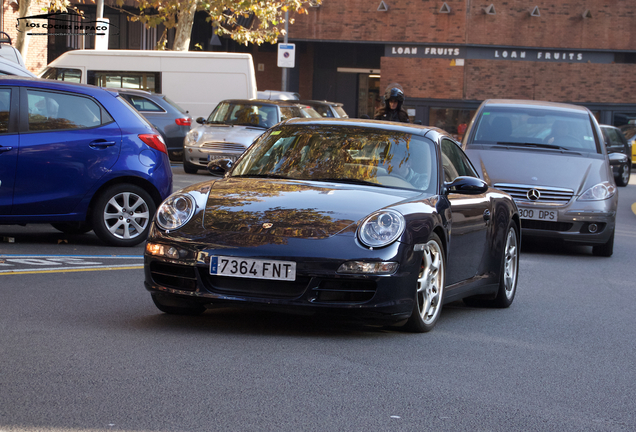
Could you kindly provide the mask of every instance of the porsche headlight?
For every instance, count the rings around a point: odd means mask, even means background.
[[[608,199],[614,195],[616,191],[616,186],[609,182],[602,182],[590,188],[583,193],[578,199],[582,201],[598,201]]]
[[[403,216],[398,211],[388,209],[376,212],[367,217],[361,225],[358,231],[358,238],[363,244],[369,247],[382,247],[391,244],[401,236],[405,227],[405,221]]]
[[[172,230],[180,228],[190,220],[194,212],[196,206],[194,200],[190,195],[183,193],[176,193],[165,200],[158,209],[156,215],[156,221],[158,226],[165,230]]]
[[[192,129],[186,134],[184,142],[185,145],[194,145],[199,139],[202,133],[198,128],[196,129]]]

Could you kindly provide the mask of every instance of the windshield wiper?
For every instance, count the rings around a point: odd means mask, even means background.
[[[235,123],[232,125],[237,126],[248,126],[262,128],[267,129],[267,127],[259,124],[249,123]]]
[[[533,143],[511,142],[496,142],[497,145],[511,146],[530,147],[545,148],[550,149],[570,151],[576,152],[576,150],[571,149],[556,145],[539,143]]]
[[[230,177],[237,178],[264,178],[283,179],[290,179],[297,180],[296,178],[292,178],[292,177],[274,174],[243,174],[239,175],[234,175]]]
[[[387,187],[378,183],[358,179],[350,178],[312,178],[307,180],[313,181],[334,182],[339,182],[344,183],[375,186]]]

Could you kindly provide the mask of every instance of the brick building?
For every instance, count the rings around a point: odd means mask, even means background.
[[[296,44],[296,67],[290,70],[288,90],[298,91],[303,98],[324,99],[343,102],[350,116],[372,115],[388,83],[397,82],[403,86],[407,97],[406,107],[414,121],[443,127],[455,133],[457,126],[468,121],[481,101],[490,98],[519,98],[577,103],[589,107],[602,123],[621,124],[636,116],[636,82],[636,32],[631,32],[636,14],[629,0],[482,0],[323,0],[323,4],[310,7],[307,15],[294,15],[295,23],[289,27],[289,42]],[[281,89],[281,70],[277,66],[277,47],[272,45],[244,47],[226,39],[213,41],[212,31],[203,14],[198,14],[193,29],[191,49],[197,44],[205,50],[251,52],[254,58],[258,89]],[[109,48],[152,49],[161,30],[145,29],[138,23],[130,22],[106,0],[105,16],[117,27],[117,34],[111,34]],[[49,38],[47,53],[49,62],[66,50],[80,48],[80,39]],[[78,4],[88,17],[94,16],[94,3]],[[90,39],[84,47],[92,47]]]
[[[399,82],[404,88],[412,117],[424,124],[439,125],[454,133],[458,124],[467,121],[482,100],[490,98],[514,98],[569,102],[585,105],[595,113],[601,122],[619,124],[636,115],[636,35],[632,29],[636,16],[632,2],[617,0],[506,0],[400,0],[364,0],[340,1],[324,0],[322,5],[310,9],[308,15],[300,16],[290,28],[289,41],[297,44],[300,55],[291,81],[305,94],[311,89],[310,97],[342,101],[350,115],[371,114],[375,100],[389,83]],[[262,58],[255,52],[255,64]]]

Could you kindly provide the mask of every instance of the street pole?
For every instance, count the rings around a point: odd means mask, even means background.
[[[282,69],[282,83],[281,90],[283,91],[287,91],[288,83],[288,68],[284,67]],[[286,10],[285,15],[285,25],[284,44],[288,44],[288,13]]]
[[[96,3],[96,21],[101,19],[103,18],[104,8],[104,0],[97,0]],[[97,47],[97,36],[95,36],[95,41],[94,46],[96,50]]]

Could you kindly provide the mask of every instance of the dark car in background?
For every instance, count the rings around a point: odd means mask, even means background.
[[[183,143],[186,135],[191,129],[192,119],[185,110],[165,95],[152,93],[143,90],[121,89],[111,89],[116,91],[125,99],[151,123],[162,135],[168,149],[168,153],[171,160],[178,161],[182,160],[183,156]]]
[[[628,125],[623,125],[619,127],[619,128],[625,137],[631,149],[631,157],[632,165],[636,163],[636,124],[626,124]]]
[[[209,161],[222,157],[235,162],[252,143],[269,128],[286,119],[293,118],[321,118],[320,114],[306,105],[301,105],[295,100],[258,100],[234,99],[221,101],[206,120],[202,117],[195,119],[200,126],[193,127],[184,140],[184,151],[183,168],[186,173],[195,173],[200,169],[206,169]]]
[[[266,131],[224,177],[193,185],[172,195],[160,206],[145,248],[145,284],[159,310],[169,314],[202,314],[208,305],[249,306],[303,313],[333,314],[376,324],[404,325],[410,332],[429,332],[437,323],[443,304],[463,299],[470,304],[507,308],[513,301],[517,287],[520,240],[518,210],[510,196],[491,188],[479,177],[457,143],[441,130],[399,123],[337,119],[289,119]],[[223,171],[227,160],[210,163],[211,172]]]
[[[317,100],[299,100],[298,103],[306,105],[312,108],[317,112],[324,118],[347,118],[349,117],[343,107],[342,103],[333,102]]]
[[[630,179],[632,162],[632,145],[628,141],[620,129],[616,127],[608,125],[600,125],[604,138],[607,151],[614,176],[617,185],[623,187],[628,185]]]
[[[591,112],[585,107],[567,104],[522,100],[486,100],[481,104],[469,125],[463,140],[463,148],[481,175],[491,186],[509,193],[516,201],[521,218],[523,236],[548,238],[592,246],[593,255],[611,256],[613,251],[618,194],[599,125]]]
[[[11,224],[49,223],[62,232],[78,235],[92,230],[104,243],[117,246],[133,246],[145,240],[157,206],[172,192],[172,174],[165,143],[154,127],[116,93],[98,87],[32,78],[0,76],[0,225]]]

